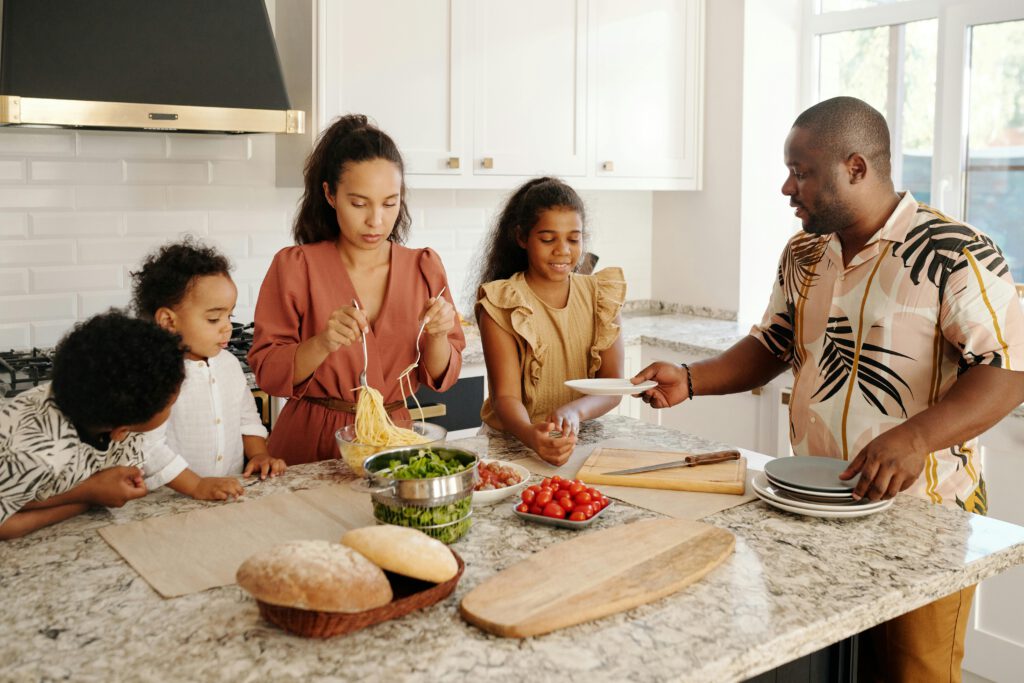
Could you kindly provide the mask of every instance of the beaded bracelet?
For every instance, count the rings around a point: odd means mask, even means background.
[[[684,363],[680,363],[681,367],[686,370],[687,385],[688,391],[688,399],[692,399],[694,396],[692,380],[692,374],[688,364]]]

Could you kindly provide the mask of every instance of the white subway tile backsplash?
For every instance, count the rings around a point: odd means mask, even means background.
[[[42,187],[22,185],[17,186],[0,186],[0,208],[71,208],[74,203],[74,187]]]
[[[74,132],[61,130],[44,130],[32,131],[21,129],[1,129],[0,134],[0,150],[6,156],[24,155],[29,156],[72,156],[75,152],[75,141]]]
[[[60,318],[64,319],[77,317],[75,294],[68,294],[6,296],[0,297],[0,324],[50,320]]]
[[[302,193],[302,188],[260,187],[256,188],[247,208],[251,210],[277,210],[284,209],[291,218],[297,211]],[[240,208],[236,206],[230,208]]]
[[[5,238],[19,238],[26,237],[28,233],[27,225],[28,223],[27,214],[23,213],[4,211],[0,211],[0,239]]]
[[[119,289],[125,286],[123,269],[120,265],[98,266],[84,266],[79,265],[59,267],[35,267],[29,269],[32,293],[73,292],[87,290]]]
[[[176,159],[243,160],[250,158],[250,145],[249,136],[245,135],[223,136],[217,135],[173,134],[169,136],[169,158]]]
[[[21,350],[31,348],[30,333],[30,327],[26,322],[21,324],[5,325],[0,325],[0,350],[16,349]]]
[[[111,307],[122,308],[128,307],[131,301],[131,293],[129,289],[98,292],[92,292],[79,295],[80,304],[80,310],[79,314],[81,318],[87,318],[106,311]]]
[[[252,235],[249,237],[250,243],[250,255],[255,256],[263,256],[269,259],[281,249],[294,243],[292,239],[288,234],[279,234],[277,235]]]
[[[209,216],[209,234],[214,235],[226,232],[243,232],[248,234],[259,233],[268,233],[290,235],[291,217],[284,211],[210,211]]]
[[[428,208],[424,210],[424,218],[422,227],[428,230],[441,229],[459,229],[463,228],[482,229],[485,225],[485,211],[480,208]]]
[[[155,235],[148,238],[135,238],[79,240],[78,245],[78,259],[81,264],[127,264],[134,268],[139,264],[147,253],[155,249],[168,239],[175,239],[176,235]]]
[[[70,211],[57,213],[48,213],[32,212],[31,217],[31,231],[33,236],[40,237],[73,236],[93,237],[100,236],[110,236],[122,234],[124,221],[123,214],[112,212],[97,212]]]
[[[420,248],[429,247],[437,251],[442,253],[455,247],[455,233],[451,230],[436,230],[432,231],[418,230],[414,226],[409,236],[406,246],[413,248]]]
[[[6,242],[0,250],[0,266],[54,265],[61,264],[69,264],[74,262],[74,242],[70,240],[26,240]]]
[[[145,159],[152,158],[165,158],[167,154],[167,144],[166,135],[153,132],[127,132],[83,131],[78,133],[77,155],[81,158]]]
[[[204,212],[172,211],[153,211],[149,212],[130,212],[126,214],[126,234],[131,235],[165,235],[171,240],[184,233],[190,233],[197,236],[204,236],[207,232],[207,216]]]
[[[66,319],[64,320],[50,321],[30,324],[32,342],[32,346],[39,348],[54,348],[58,343],[71,329],[77,321],[74,319]]]
[[[474,229],[461,229],[456,231],[456,246],[458,249],[469,250],[472,252],[479,252],[484,242],[487,235],[486,231],[482,229],[472,230]]]
[[[75,205],[81,209],[104,208],[122,208],[127,209],[164,208],[166,204],[166,188],[159,186],[75,186]]]
[[[25,165],[23,161],[19,160],[0,160],[0,182],[21,182],[25,180]],[[3,138],[0,138],[1,143]]]
[[[168,206],[172,208],[195,208],[228,209],[247,208],[253,196],[254,189],[250,187],[212,186],[172,186],[167,188]]]
[[[232,259],[232,276],[236,283],[248,283],[253,282],[257,283],[257,289],[266,274],[272,260],[271,258],[247,258],[245,259]]]
[[[210,168],[208,163],[204,162],[184,163],[128,161],[126,165],[126,178],[128,183],[151,184],[208,184],[210,180]]]
[[[28,271],[25,269],[5,269],[0,269],[0,296],[6,295],[28,294]]]
[[[226,256],[232,261],[239,258],[245,258],[249,256],[249,240],[245,235],[236,234],[232,235],[223,235],[216,237],[210,237],[203,240],[208,244],[216,249]]]
[[[62,183],[87,183],[91,184],[104,183],[114,184],[124,182],[124,164],[120,161],[93,162],[71,161],[30,161],[30,176],[32,181]]]
[[[251,161],[215,161],[210,164],[211,169],[210,182],[219,185],[274,186],[276,179],[276,170],[274,164],[258,164]]]

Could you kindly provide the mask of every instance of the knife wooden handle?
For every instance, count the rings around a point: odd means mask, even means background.
[[[738,451],[728,450],[730,451],[719,451],[703,454],[690,456],[686,459],[691,461],[691,466],[716,463],[739,459],[741,456]]]

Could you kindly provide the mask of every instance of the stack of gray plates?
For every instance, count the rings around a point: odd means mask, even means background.
[[[892,504],[893,500],[871,501],[867,499],[853,500],[852,491],[859,477],[844,481],[837,476],[846,469],[849,463],[835,458],[812,456],[795,456],[778,458],[766,464],[763,473],[756,474],[752,481],[754,493],[771,506],[792,513],[810,516],[832,518],[860,517],[884,510]]]

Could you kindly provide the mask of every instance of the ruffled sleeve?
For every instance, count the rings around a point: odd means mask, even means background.
[[[432,390],[442,392],[447,390],[457,382],[462,366],[462,354],[466,345],[465,336],[459,318],[448,333],[447,339],[451,348],[451,354],[449,364],[442,376],[436,379],[432,378],[426,370],[425,364],[420,365],[418,376],[419,381]],[[438,254],[430,248],[420,250],[418,261],[419,270],[426,284],[429,297],[433,297],[444,288],[443,297],[455,307],[443,264]]]
[[[620,334],[620,326],[617,320],[626,297],[626,282],[621,268],[609,267],[597,272],[593,276],[595,283],[595,308],[594,341],[591,347],[588,368],[588,377],[595,377],[602,364],[601,353],[612,346]]]
[[[492,281],[481,286],[478,292],[475,313],[478,323],[483,312],[487,313],[498,326],[516,339],[525,363],[523,370],[523,382],[535,387],[539,383],[546,347],[540,338],[533,323],[534,310],[516,286],[517,278],[522,278],[520,273],[508,279]]]

